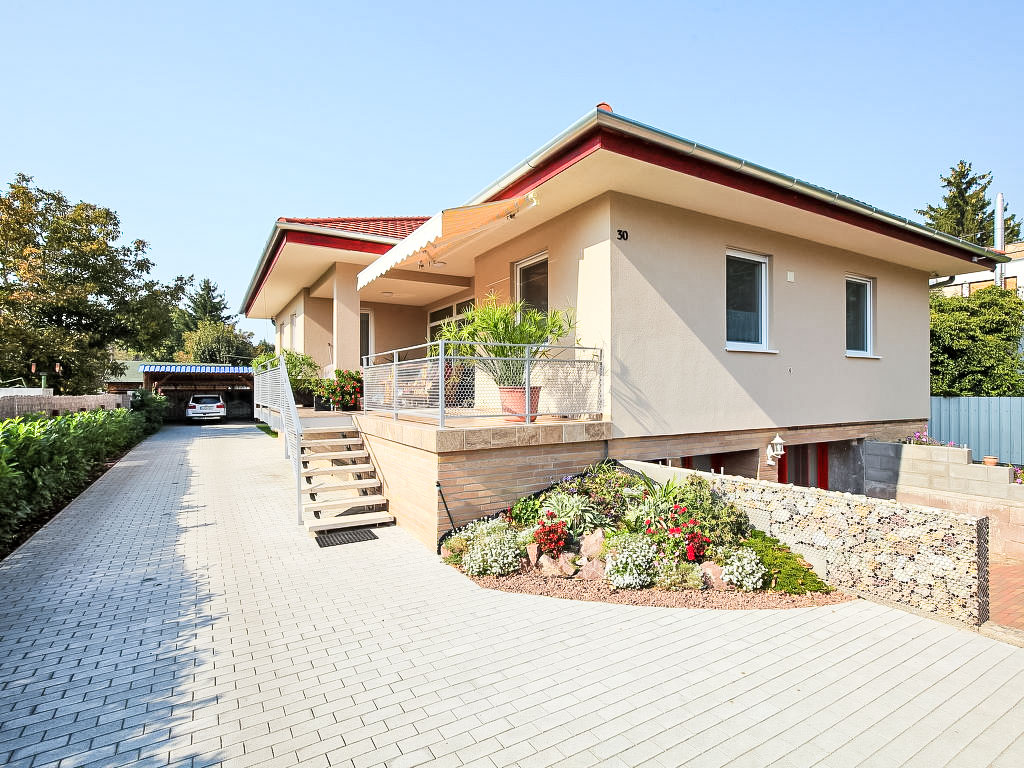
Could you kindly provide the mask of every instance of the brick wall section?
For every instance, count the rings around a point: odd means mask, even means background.
[[[793,444],[858,438],[870,434],[894,434],[902,436],[924,424],[920,421],[879,424],[835,425],[784,430],[762,430],[694,435],[610,439],[610,422],[576,422],[517,425],[495,422],[493,426],[439,429],[433,425],[357,413],[355,418],[398,523],[431,548],[450,525],[434,484],[439,480],[457,526],[512,505],[520,497],[544,489],[566,474],[574,474],[606,458],[645,460],[715,453],[731,453],[728,470],[776,480],[777,466],[767,466],[762,450],[777,432]]]
[[[753,524],[803,554],[829,584],[853,593],[976,625],[988,619],[988,518],[850,494],[637,463],[628,464],[659,480],[696,473],[708,479],[724,498],[747,512]]]
[[[8,396],[0,397],[0,419],[11,418],[22,415],[41,412],[51,415],[73,412],[103,409],[110,410],[129,406],[129,396],[121,394],[104,394],[98,395],[64,396],[43,395],[21,396]]]
[[[865,446],[865,461],[869,495],[949,510],[964,514],[990,517],[990,550],[995,554],[1024,557],[1024,486],[1014,483],[1012,469],[1006,465],[993,467],[972,463],[972,450],[953,447],[867,442]]]

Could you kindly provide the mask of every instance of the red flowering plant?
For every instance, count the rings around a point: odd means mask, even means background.
[[[569,535],[565,521],[555,520],[555,514],[550,510],[546,510],[538,521],[538,525],[533,535],[534,541],[539,545],[542,552],[553,557],[559,557],[568,542]]]
[[[656,539],[662,557],[675,561],[700,562],[705,558],[707,545],[712,541],[700,530],[700,523],[694,518],[685,519],[686,507],[675,504],[667,515],[660,515],[644,520],[644,533]]]
[[[358,400],[362,393],[362,379],[360,371],[346,370],[336,370],[334,379],[318,379],[314,386],[314,392],[317,396],[330,401],[336,410],[355,410],[358,406]]]

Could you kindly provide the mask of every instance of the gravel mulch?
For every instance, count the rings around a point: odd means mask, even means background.
[[[845,602],[856,598],[838,591],[800,595],[792,595],[775,592],[755,592],[700,590],[670,591],[656,589],[634,590],[614,590],[607,581],[555,578],[522,573],[503,577],[487,576],[470,578],[484,588],[508,592],[540,595],[566,599],[603,602],[633,605],[714,609],[784,609],[823,606]]]

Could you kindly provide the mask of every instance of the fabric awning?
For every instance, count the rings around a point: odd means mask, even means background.
[[[535,193],[531,193],[511,199],[470,206],[447,209],[433,217],[358,274],[357,287],[361,289],[386,274],[389,270],[412,264],[429,264],[438,260],[441,254],[455,246],[464,243],[477,235],[509,221],[518,213],[536,205]]]

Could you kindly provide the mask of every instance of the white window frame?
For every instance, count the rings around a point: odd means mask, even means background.
[[[543,261],[549,261],[548,265],[549,271],[548,276],[550,281],[550,261],[547,249],[528,258],[514,264],[514,293],[516,301],[521,301],[521,273],[523,269]]]
[[[362,314],[368,315],[368,343],[367,358],[372,360],[375,355],[375,342],[374,333],[375,319],[373,310],[368,308],[360,308],[360,323]],[[359,363],[362,364],[362,358]]]
[[[873,279],[858,275],[846,274],[844,281],[844,327],[844,336],[846,327],[845,306],[845,290],[847,282],[854,282],[863,284],[867,287],[866,302],[866,320],[865,324],[866,342],[867,350],[853,350],[846,348],[845,352],[847,357],[877,358],[874,352],[874,300],[875,288]],[[844,337],[844,349],[847,341]]]
[[[426,339],[429,341],[431,337],[431,331],[434,326],[439,326],[449,321],[463,318],[466,312],[458,313],[457,309],[459,304],[462,304],[468,301],[474,301],[475,296],[466,296],[461,299],[434,307],[426,312],[427,317],[426,332]],[[431,322],[429,318],[432,313],[446,308],[451,307],[452,314],[445,319]]]
[[[733,249],[726,249],[726,263],[722,266],[727,266],[728,257],[760,263],[762,271],[760,306],[761,306],[760,329],[761,343],[755,343],[732,341],[728,340],[728,326],[727,319],[725,332],[726,338],[725,348],[729,351],[740,351],[777,353],[777,350],[769,349],[769,272],[770,256]],[[727,297],[728,287],[726,280],[725,289],[725,296]]]

